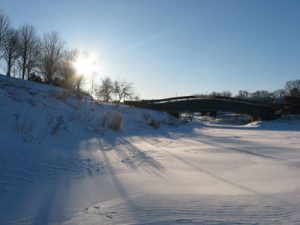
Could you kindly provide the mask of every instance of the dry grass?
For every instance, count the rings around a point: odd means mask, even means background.
[[[29,120],[27,116],[18,112],[13,115],[15,119],[15,126],[18,132],[24,135],[26,135],[31,134],[31,133],[33,129],[33,122]]]
[[[63,90],[65,91],[51,91],[49,94],[50,97],[53,97],[57,99],[58,100],[65,102],[67,98],[69,98],[71,94],[72,93],[68,90]]]
[[[160,122],[161,121],[152,119],[148,121],[148,125],[149,125],[155,129],[158,129],[160,126]]]
[[[100,122],[100,127],[104,128],[108,122],[109,118],[109,113],[105,111],[103,114],[102,118]]]
[[[115,131],[119,131],[121,128],[122,118],[120,113],[119,112],[115,112],[112,116],[109,126],[109,128]]]

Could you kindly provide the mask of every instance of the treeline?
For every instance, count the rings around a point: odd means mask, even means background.
[[[204,95],[205,94],[200,94],[200,96],[221,97],[232,97],[236,98],[252,100],[257,101],[268,102],[281,101],[288,98],[290,99],[293,98],[293,102],[296,101],[298,102],[300,98],[300,80],[291,80],[286,82],[284,88],[275,90],[275,91],[270,92],[266,90],[259,90],[254,92],[250,92],[245,90],[241,90],[235,95],[233,95],[231,91],[214,92]]]

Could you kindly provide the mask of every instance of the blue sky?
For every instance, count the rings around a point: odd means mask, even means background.
[[[271,90],[282,88],[287,80],[300,79],[300,0],[284,0],[280,1],[272,0],[240,0],[236,1],[226,0],[213,1],[187,0],[122,0],[118,1],[84,0],[26,0],[1,0],[0,9],[9,16],[12,23],[15,27],[23,23],[32,23],[40,34],[54,30],[59,32],[62,38],[67,41],[69,47],[83,49],[97,55],[97,62],[100,66],[97,77],[109,76],[113,78],[122,78],[132,82],[142,98],[153,98],[228,90],[235,93],[241,89],[252,91],[260,89]]]

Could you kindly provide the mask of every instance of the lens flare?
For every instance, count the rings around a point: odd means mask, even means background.
[[[85,76],[89,76],[94,72],[96,71],[96,57],[90,54],[82,53],[80,53],[76,58],[73,63],[74,68],[75,66],[76,72],[80,75]]]

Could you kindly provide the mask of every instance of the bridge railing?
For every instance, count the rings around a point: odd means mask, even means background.
[[[159,99],[146,100],[134,101],[125,101],[125,104],[137,104],[141,103],[142,105],[149,104],[154,104],[170,102],[186,101],[191,100],[221,100],[225,101],[246,103],[256,105],[264,106],[268,106],[270,104],[262,103],[263,102],[247,99],[235,98],[219,96],[207,96],[205,97],[197,95],[191,95],[189,96],[184,96],[167,98]]]

